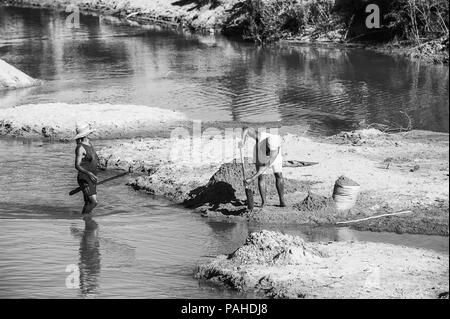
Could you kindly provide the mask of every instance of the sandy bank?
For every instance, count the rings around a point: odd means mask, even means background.
[[[210,262],[199,267],[196,277],[214,283],[242,291],[255,291],[271,298],[436,298],[449,291],[448,273],[448,256],[424,250],[377,243],[332,242],[328,243],[309,243],[298,237],[267,231],[250,234],[244,245],[229,255],[218,256]]]
[[[0,90],[9,89],[15,89],[28,87],[38,85],[39,81],[32,78],[1,59],[0,60]]]
[[[131,167],[142,175],[129,183],[132,187],[169,198],[179,203],[190,204],[192,200],[208,192],[217,193],[217,185],[227,186],[220,189],[227,201],[202,200],[200,205],[193,205],[203,213],[209,215],[245,218],[264,223],[333,224],[337,222],[411,209],[411,214],[372,220],[351,225],[356,228],[390,232],[448,235],[449,135],[445,134],[419,131],[397,134],[385,134],[375,130],[366,130],[315,140],[293,134],[283,135],[283,154],[285,161],[294,160],[318,162],[318,165],[306,167],[284,167],[284,175],[288,180],[286,189],[289,208],[277,208],[278,200],[273,185],[269,187],[268,206],[251,214],[245,213],[243,202],[245,198],[240,178],[240,164],[230,165],[239,158],[236,138],[206,135],[194,138],[187,137],[175,139],[143,139],[130,142],[119,142],[98,152],[105,167],[127,169]],[[349,211],[337,212],[333,208],[311,211],[298,208],[309,192],[326,197],[331,196],[335,180],[342,174],[361,184],[361,192],[356,207]],[[219,178],[214,178],[220,169],[228,171],[228,175],[220,174]],[[231,200],[226,190],[234,190],[235,200]],[[245,155],[251,157],[251,145]],[[258,205],[259,197],[256,193],[255,198]]]
[[[6,109],[0,109],[0,135],[46,138],[61,140],[73,139],[76,121],[86,121],[96,130],[92,137],[105,139],[140,135],[167,129],[171,126],[186,120],[185,115],[181,113],[162,109],[136,105],[87,104],[74,104],[55,103],[51,104],[29,104]]]

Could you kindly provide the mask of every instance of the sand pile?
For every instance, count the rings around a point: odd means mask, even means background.
[[[365,129],[357,130],[349,132],[342,132],[330,137],[335,143],[343,144],[362,145],[372,141],[372,139],[376,139],[385,135],[382,131],[374,128],[369,129]]]
[[[336,180],[335,185],[338,185],[342,187],[349,186],[361,186],[358,183],[347,177],[342,175]]]
[[[41,82],[32,78],[21,71],[12,66],[1,59],[0,60],[0,90],[7,89],[12,89],[23,88],[37,85]]]
[[[425,250],[379,243],[345,242],[313,243],[305,241],[297,237],[269,231],[251,234],[244,245],[228,256],[219,256],[199,267],[195,277],[220,285],[241,291],[254,292],[273,298],[439,298],[449,290],[448,273],[448,256]]]
[[[73,139],[76,121],[84,121],[90,124],[95,131],[92,137],[99,138],[112,138],[133,136],[157,131],[187,120],[185,115],[178,112],[145,106],[135,105],[89,104],[76,104],[53,103],[49,104],[29,104],[0,110],[0,135],[35,137],[42,137],[56,139]]]
[[[312,247],[309,247],[302,238],[289,235],[285,235],[263,230],[258,233],[252,233],[247,239],[244,245],[228,256],[234,262],[242,264],[284,265],[297,265],[308,260],[316,260],[327,255]]]
[[[329,209],[333,209],[335,208],[335,204],[334,199],[323,196],[311,193],[308,193],[307,197],[301,202],[294,205],[294,209],[295,208],[301,211],[305,211],[312,212]]]
[[[189,194],[189,199],[184,203],[189,207],[198,207],[209,204],[216,206],[220,204],[225,204],[235,200],[244,200],[246,197],[243,184],[242,163],[235,162],[223,164],[215,174],[211,178],[207,185],[198,188],[194,190]],[[285,178],[285,193],[288,194],[303,191],[308,191],[310,184],[301,181]],[[275,179],[272,173],[266,177],[267,191],[268,197],[277,195],[275,184]],[[248,178],[256,173],[256,168],[254,164],[245,163],[246,169],[246,177]],[[259,193],[256,181],[253,187],[256,196]]]

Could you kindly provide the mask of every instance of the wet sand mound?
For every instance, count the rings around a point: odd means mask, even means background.
[[[335,209],[335,204],[333,199],[323,196],[311,193],[309,193],[305,199],[301,202],[294,205],[294,209],[295,208],[301,211],[305,211],[312,212],[322,210],[331,209]]]
[[[28,87],[32,86],[39,85],[39,81],[32,78],[16,68],[7,63],[0,58],[0,90],[7,89],[15,89]]]
[[[448,275],[448,256],[424,250],[378,243],[333,242],[327,243],[309,243],[298,237],[268,231],[251,234],[244,245],[231,254],[219,256],[207,263],[200,266],[196,274],[197,278],[240,291],[255,292],[273,298],[437,298],[449,290]]]
[[[0,135],[46,138],[65,140],[73,139],[76,121],[84,121],[90,124],[95,130],[93,136],[99,138],[113,138],[124,137],[158,131],[186,120],[185,115],[174,111],[137,105],[86,104],[50,103],[52,104],[31,104],[0,110]]]
[[[228,256],[228,258],[233,260],[234,262],[242,264],[279,265],[285,265],[294,264],[298,265],[307,260],[316,260],[321,257],[326,257],[326,254],[312,247],[307,246],[302,238],[288,235],[279,234],[274,232],[264,231],[258,233],[252,233],[247,239],[244,245]]]
[[[223,206],[219,208],[219,205],[232,202],[239,206],[243,206],[243,202],[246,198],[243,182],[242,163],[235,162],[223,164],[211,178],[207,184],[197,188],[190,192],[189,197],[184,204],[188,207],[197,208],[206,205],[212,207],[213,210],[221,209],[225,211],[230,210]],[[285,193],[288,194],[298,192],[304,192],[308,190],[311,184],[296,180],[285,178]],[[267,192],[267,196],[277,196],[274,176],[271,174],[266,176]],[[257,172],[254,164],[245,163],[246,176],[250,177]],[[260,194],[256,183],[252,187],[256,195]]]

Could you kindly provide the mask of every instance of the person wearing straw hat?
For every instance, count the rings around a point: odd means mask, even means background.
[[[97,193],[96,189],[97,183],[97,172],[98,156],[89,140],[88,136],[93,132],[88,123],[84,122],[79,122],[76,126],[76,135],[74,138],[77,145],[75,151],[75,167],[78,172],[77,181],[82,190],[85,204],[82,210],[82,214],[90,214],[97,205]]]

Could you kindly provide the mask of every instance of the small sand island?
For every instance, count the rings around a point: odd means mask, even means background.
[[[178,112],[145,106],[133,105],[117,105],[93,103],[89,104],[77,104],[52,103],[48,104],[36,104],[24,105],[0,110],[0,134],[19,137],[43,138],[61,140],[72,140],[76,121],[87,121],[95,130],[93,136],[104,138],[123,138],[129,136],[136,136],[142,133],[156,132],[176,124],[187,120],[185,115]]]
[[[32,78],[16,68],[1,59],[0,60],[0,90],[13,89],[24,88],[32,86],[39,85],[40,82],[37,80]]]

